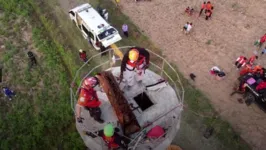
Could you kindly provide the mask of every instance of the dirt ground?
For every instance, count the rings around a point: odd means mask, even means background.
[[[148,37],[159,47],[163,49],[164,55],[168,57],[171,61],[175,62],[179,69],[187,78],[190,73],[194,73],[197,77],[195,84],[197,88],[201,89],[210,98],[211,102],[224,119],[228,120],[236,131],[240,133],[241,137],[247,141],[255,149],[265,149],[266,144],[264,141],[266,137],[266,122],[265,113],[258,109],[258,107],[254,104],[248,107],[244,104],[237,103],[237,96],[230,97],[229,95],[238,76],[238,72],[233,64],[235,60],[238,56],[243,55],[250,57],[257,48],[253,45],[254,41],[260,38],[265,32],[265,27],[264,23],[266,18],[265,1],[261,0],[256,1],[250,0],[241,1],[215,0],[211,1],[214,6],[214,12],[211,20],[208,21],[204,20],[204,15],[198,18],[198,13],[202,1],[190,0],[191,1],[179,0],[169,0],[165,1],[157,0],[152,0],[152,2],[142,2],[136,3],[132,0],[121,0],[121,8],[124,13],[130,17],[133,22],[141,28]],[[212,78],[209,73],[209,69],[214,65],[218,66],[228,74],[224,81],[217,81]],[[188,35],[183,34],[181,30],[183,26],[187,22],[193,22],[193,31]],[[187,6],[191,6],[197,11],[195,15],[191,16],[184,14],[184,11]],[[265,56],[259,56],[257,63],[266,66]]]
[[[211,20],[207,21],[203,19],[203,14],[199,19],[196,15],[192,16],[184,15],[184,11],[187,6],[191,6],[198,12],[202,1],[194,0],[187,1],[183,0],[153,0],[150,2],[141,2],[137,3],[133,0],[121,0],[121,8],[124,13],[129,16],[132,21],[159,47],[163,50],[164,55],[177,65],[179,69],[186,77],[193,72],[197,77],[195,84],[197,88],[201,89],[209,98],[215,108],[225,120],[229,121],[236,131],[240,133],[241,137],[247,141],[253,148],[262,150],[266,145],[264,141],[266,137],[266,122],[265,113],[259,110],[257,106],[253,104],[248,107],[244,104],[237,103],[237,96],[230,97],[234,83],[239,73],[233,65],[235,59],[240,55],[244,55],[250,57],[257,48],[253,46],[254,41],[264,34],[264,23],[266,18],[265,14],[266,12],[265,8],[266,4],[264,0],[257,0],[255,4],[253,0],[240,1],[216,0],[211,1],[214,6],[214,12]],[[218,66],[228,74],[224,81],[217,81],[212,78],[209,73],[209,69],[214,65]],[[61,7],[66,11],[73,7],[87,0],[59,0]],[[183,26],[187,21],[192,22],[193,26],[192,32],[188,35],[183,34],[181,30]],[[266,65],[266,60],[263,60],[265,56],[259,56],[258,64]]]

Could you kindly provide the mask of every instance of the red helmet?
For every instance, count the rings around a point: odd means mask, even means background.
[[[98,84],[98,81],[96,77],[88,77],[86,78],[85,78],[82,84],[82,87],[85,88],[92,88]]]

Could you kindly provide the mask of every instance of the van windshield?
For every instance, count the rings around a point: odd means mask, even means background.
[[[98,35],[99,39],[101,40],[111,35],[112,35],[117,32],[114,28],[109,28],[111,29],[108,29]]]

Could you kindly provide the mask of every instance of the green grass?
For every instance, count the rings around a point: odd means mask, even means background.
[[[82,64],[78,57],[78,49],[82,48],[92,55],[96,53],[82,37],[80,33],[68,18],[68,16],[58,7],[53,7],[58,4],[51,0],[46,3],[37,2],[32,0],[0,0],[0,7],[4,10],[5,14],[1,20],[1,24],[6,25],[6,29],[1,29],[0,34],[5,37],[14,38],[17,43],[10,40],[5,42],[7,51],[3,57],[5,72],[10,76],[9,83],[13,88],[19,88],[16,86],[22,86],[23,90],[19,91],[16,99],[10,103],[5,102],[1,102],[0,135],[1,138],[0,149],[54,149],[57,147],[62,147],[66,149],[82,149],[84,145],[81,139],[75,129],[74,122],[69,102],[69,85],[76,71]],[[213,126],[215,129],[214,137],[228,149],[249,149],[249,146],[239,138],[238,134],[233,131],[230,125],[219,117],[216,117],[216,113],[203,93],[190,85],[188,81],[181,76],[185,91],[185,103],[191,111],[187,111],[183,120],[197,129],[202,125],[207,126]],[[111,24],[119,30],[124,22],[130,26],[130,37],[119,42],[117,46],[136,45],[148,48],[160,54],[162,50],[158,49],[130,20],[127,16],[123,15],[120,10],[115,7],[109,0],[91,0],[91,4],[95,7],[99,5],[104,8],[108,8]],[[28,20],[32,27],[33,39],[34,45],[43,56],[39,61],[39,66],[31,72],[27,66],[25,67],[17,66],[21,61],[13,57],[18,56],[26,65],[26,56],[22,49],[27,47],[28,43],[23,42],[19,33],[20,27],[27,25]],[[9,26],[10,22],[17,20],[21,16],[26,17],[26,22],[22,20],[19,24],[15,24],[14,28]],[[83,71],[80,73],[80,77],[93,66],[100,61],[95,61]],[[169,74],[174,78],[173,73],[166,67]],[[32,95],[28,92],[33,89]]]

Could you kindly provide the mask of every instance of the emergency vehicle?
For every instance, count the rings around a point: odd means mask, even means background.
[[[77,27],[79,28],[82,33],[83,37],[89,41],[96,50],[100,50],[102,48],[106,48],[111,45],[121,40],[122,39],[117,30],[106,22],[100,15],[90,4],[86,3],[76,7],[70,10],[69,13],[70,18]]]

